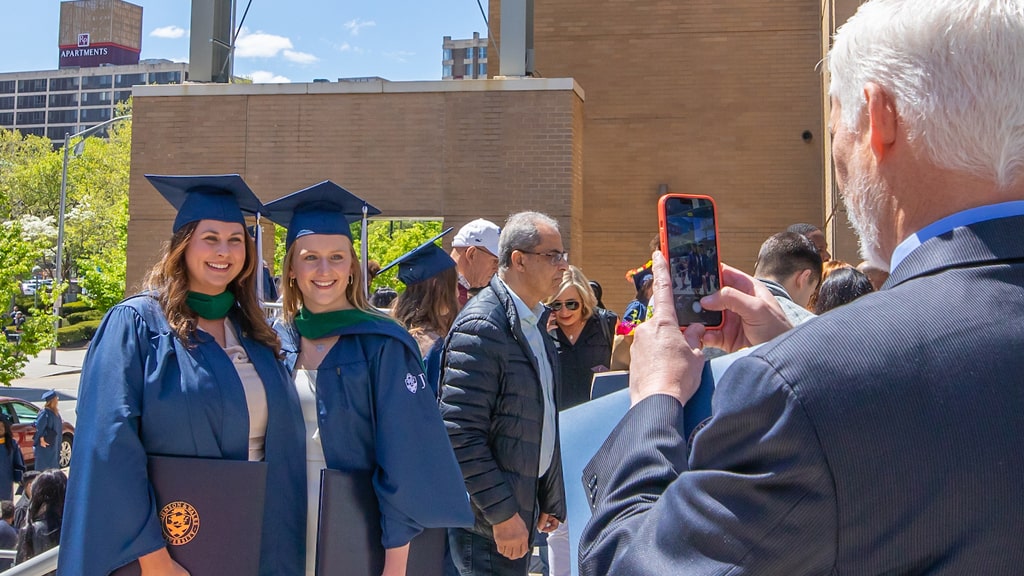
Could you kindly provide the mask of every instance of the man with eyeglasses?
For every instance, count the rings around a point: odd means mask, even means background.
[[[510,217],[501,232],[498,249],[498,275],[459,313],[448,336],[443,362],[441,411],[457,458],[461,467],[476,519],[473,529],[449,529],[450,552],[460,575],[484,574],[526,576],[536,531],[551,532],[565,519],[565,497],[557,435],[557,415],[554,396],[559,372],[554,344],[546,334],[547,313],[541,302],[557,292],[569,260],[556,221],[543,214],[523,211]]]
[[[498,269],[498,249],[500,230],[496,224],[484,219],[476,219],[466,224],[457,232],[452,241],[453,248],[450,255],[455,261],[459,277],[458,282],[458,298],[460,306],[464,306],[466,302],[487,285]]]

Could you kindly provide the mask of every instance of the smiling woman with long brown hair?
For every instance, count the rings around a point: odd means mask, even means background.
[[[171,239],[149,274],[146,291],[111,308],[100,325],[84,363],[80,384],[78,425],[60,549],[60,565],[84,576],[103,575],[137,561],[143,576],[186,574],[168,553],[148,471],[147,456],[154,455],[266,462],[266,487],[259,566],[260,576],[301,574],[304,553],[305,485],[302,473],[302,421],[297,397],[279,360],[280,346],[275,333],[267,326],[254,296],[258,254],[244,227],[243,211],[262,212],[263,206],[239,176],[146,176],[178,210]]]

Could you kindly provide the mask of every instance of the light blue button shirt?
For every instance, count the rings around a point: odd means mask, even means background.
[[[553,381],[552,368],[547,355],[544,340],[547,336],[543,327],[537,326],[545,307],[540,302],[532,309],[516,294],[514,290],[502,281],[511,296],[516,307],[520,322],[520,327],[528,342],[538,365],[544,402],[544,408],[538,473],[538,477],[543,476],[549,468],[553,458],[555,445],[555,405],[553,395]]]
[[[892,255],[890,265],[890,270],[895,270],[900,263],[923,243],[930,239],[954,230],[955,228],[995,219],[1024,215],[1024,201],[1012,201],[1001,203],[976,207],[952,214],[933,223],[912,234],[897,246]]]

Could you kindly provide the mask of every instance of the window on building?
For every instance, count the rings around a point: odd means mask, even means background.
[[[78,97],[77,93],[65,93],[63,94],[51,94],[49,98],[49,105],[51,108],[70,107],[78,107]]]
[[[81,98],[81,106],[95,106],[102,105],[109,106],[112,102],[111,98],[112,92],[94,92],[82,93]]]
[[[47,99],[45,94],[36,94],[38,95],[17,96],[17,109],[45,108]]]
[[[485,63],[479,63],[478,66],[478,77],[485,78],[487,77],[487,64]]]
[[[45,79],[21,80],[18,81],[18,93],[35,92],[45,92],[47,89],[47,80]]]
[[[0,98],[0,110],[13,110],[15,107],[15,96],[5,96]]]
[[[486,59],[487,57],[487,47],[485,46],[480,46],[482,47],[478,47],[478,59]]]
[[[70,110],[51,110],[48,114],[48,122],[51,124],[66,123],[76,123],[78,120],[78,109],[72,109]]]
[[[14,112],[0,112],[0,125],[9,128],[14,125]]]
[[[181,83],[181,73],[177,70],[172,72],[165,72],[151,73],[149,77],[149,82],[152,84],[177,84]]]
[[[146,73],[139,73],[137,74],[120,74],[115,76],[115,87],[120,88],[125,88],[137,85],[144,85],[146,82]]]
[[[443,60],[452,60],[452,50],[448,48],[444,48],[446,49],[443,49]]]
[[[0,94],[15,94],[16,82],[13,80],[9,80],[7,81],[0,81]]]
[[[68,77],[52,78],[49,81],[49,89],[51,92],[58,91],[74,91],[79,89],[79,78],[75,76]]]
[[[123,90],[115,92],[114,97],[114,101],[118,103],[125,102],[132,97],[132,90]]]
[[[450,65],[443,65],[442,77],[447,78],[451,78],[452,76],[452,66]]]
[[[45,111],[33,111],[29,112],[18,112],[16,116],[16,125],[42,124],[45,123]]]
[[[468,47],[465,49],[465,53],[464,58],[468,60],[472,60],[473,56],[473,49],[472,47]]]
[[[84,123],[88,122],[93,123],[99,123],[108,120],[112,117],[110,108],[93,108],[91,109],[82,109],[80,115],[80,121]]]
[[[51,126],[46,130],[46,134],[49,139],[54,141],[59,140],[64,140],[67,135],[76,133],[77,129],[77,125],[69,125],[65,126]]]
[[[37,127],[24,128],[19,126],[17,129],[24,136],[40,136],[40,137],[45,135],[45,128],[41,126]]]
[[[468,78],[472,78],[473,74],[473,64],[471,63],[466,63],[465,65],[465,69],[464,76]]]
[[[107,89],[111,89],[113,82],[113,77],[109,75],[104,76],[86,76],[82,77],[82,89],[84,90]]]

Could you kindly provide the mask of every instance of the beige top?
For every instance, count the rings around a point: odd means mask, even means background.
[[[248,357],[244,348],[238,341],[230,324],[225,319],[225,352],[231,360],[237,372],[244,389],[249,415],[249,461],[263,461],[265,454],[265,438],[268,419],[268,410],[265,390],[262,381]]]

